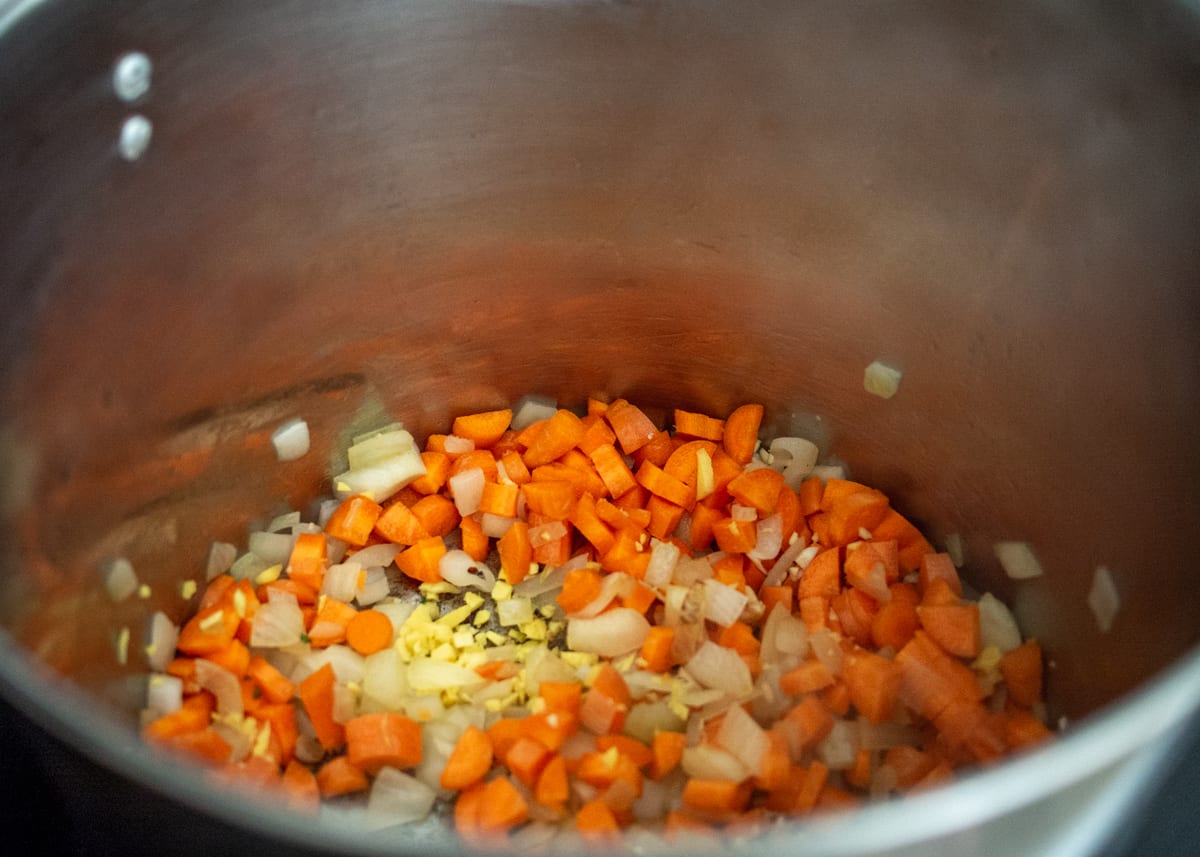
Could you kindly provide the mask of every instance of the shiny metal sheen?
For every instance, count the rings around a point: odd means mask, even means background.
[[[28,712],[116,771],[176,796],[183,804],[289,841],[345,846],[345,830],[246,805],[173,771],[139,747],[132,728],[143,676],[113,658],[113,638],[126,626],[136,654],[149,610],[186,615],[177,583],[200,574],[210,539],[236,540],[280,503],[307,504],[330,472],[340,437],[386,413],[424,434],[463,410],[500,406],[533,391],[575,406],[594,393],[720,413],[746,400],[765,403],[773,432],[817,432],[826,452],[890,495],[939,542],[954,532],[965,540],[968,580],[1006,600],[1048,652],[1051,714],[1077,724],[1054,746],[931,795],[772,835],[770,846],[801,854],[1088,854],[1156,780],[1179,732],[1200,707],[1200,592],[1193,567],[1200,506],[1200,25],[1190,3],[866,4],[766,2],[120,2],[0,3],[0,283],[7,311],[0,321],[0,511],[8,550],[0,561],[0,688]],[[135,164],[121,161],[112,141],[127,108],[111,95],[112,62],[133,47],[154,58],[152,144]],[[990,546],[1005,539],[1031,542],[1047,574],[1018,584],[1002,575]],[[104,596],[101,566],[126,555],[153,594],[116,605]],[[1110,568],[1122,603],[1111,632],[1101,634],[1086,602],[1096,565]],[[308,420],[313,450],[299,462],[276,463],[269,434],[293,416]],[[904,371],[899,393],[887,402],[863,392],[862,372],[875,358]],[[363,854],[445,850],[436,830],[431,841],[349,839]]]

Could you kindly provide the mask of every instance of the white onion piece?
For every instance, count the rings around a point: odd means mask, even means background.
[[[489,593],[496,581],[495,575],[486,564],[478,562],[463,550],[452,550],[443,555],[438,561],[438,569],[444,580],[458,587],[473,587]]]
[[[200,687],[211,692],[216,699],[217,711],[222,714],[233,714],[242,715],[244,711],[240,683],[238,677],[228,670],[206,659],[198,658],[195,662],[196,679]]]
[[[779,553],[782,547],[782,517],[780,513],[774,513],[756,522],[756,540],[755,545],[746,555],[753,560],[767,560],[775,558]]]
[[[325,755],[325,750],[320,744],[315,735],[315,730],[307,713],[302,706],[295,706],[295,716],[298,735],[295,750],[295,756],[298,760],[307,764],[314,764],[322,761]]]
[[[748,667],[736,651],[719,645],[710,640],[706,640],[686,663],[685,669],[697,682],[705,687],[720,690],[730,696],[738,699],[749,696],[753,689],[753,681]]]
[[[575,669],[568,665],[554,652],[543,644],[532,649],[526,654],[524,672],[525,686],[530,696],[536,695],[543,681],[574,681],[576,677]]]
[[[310,436],[308,424],[302,418],[295,418],[284,423],[275,429],[271,437],[277,458],[281,462],[297,460],[308,453],[310,445]]]
[[[1102,633],[1106,633],[1110,631],[1120,607],[1120,597],[1110,571],[1106,566],[1101,565],[1095,568],[1092,585],[1087,596],[1087,601],[1097,622],[1097,626]]]
[[[358,583],[362,567],[356,557],[354,560],[330,566],[325,573],[320,594],[344,603],[349,603],[354,599],[358,591]]]
[[[757,510],[750,506],[733,503],[730,507],[730,516],[733,520],[742,522],[749,521],[753,521],[757,519]]]
[[[146,636],[147,643],[144,649],[148,666],[156,672],[164,672],[174,656],[179,633],[179,628],[162,611],[157,611],[149,618],[148,629]]]
[[[373,830],[423,819],[429,814],[437,795],[433,789],[410,775],[393,767],[382,767],[376,775],[368,797],[366,820],[366,827]]]
[[[452,434],[446,436],[444,442],[444,450],[448,455],[457,456],[465,454],[474,450],[475,445],[473,440]]]
[[[810,475],[818,477],[823,483],[827,482],[831,479],[845,479],[847,475],[846,468],[839,464],[831,464],[827,465],[818,465],[813,467]]]
[[[809,643],[817,659],[835,676],[841,676],[844,660],[844,652],[830,631],[826,628],[820,628],[808,637]]]
[[[569,571],[584,567],[588,562],[586,554],[580,554],[569,560],[561,566],[528,577],[520,583],[513,587],[513,594],[520,597],[532,598],[561,588]]]
[[[650,744],[656,731],[681,731],[684,727],[684,722],[671,707],[669,701],[664,699],[656,702],[639,702],[632,705],[627,714],[623,730],[631,736]]]
[[[304,616],[293,595],[290,600],[284,597],[273,597],[266,603],[260,606],[253,619],[250,643],[251,647],[284,647],[299,643],[305,630]],[[280,593],[280,596],[290,595],[290,593]]]
[[[294,510],[277,516],[271,520],[267,526],[263,528],[263,532],[276,533],[291,529],[301,524],[301,516],[300,512]]]
[[[473,688],[484,684],[486,680],[473,671],[457,664],[438,660],[428,657],[416,657],[409,663],[406,677],[409,688],[419,693],[430,693],[455,688]]]
[[[723,627],[728,627],[738,620],[749,600],[747,595],[735,588],[722,583],[716,579],[710,578],[704,582],[705,600],[704,612],[705,618]]]
[[[680,788],[678,783],[666,780],[655,780],[647,777],[643,782],[641,795],[634,801],[632,808],[633,817],[637,820],[650,822],[663,818],[673,807],[672,803]],[[667,853],[666,849],[661,847],[662,843],[659,843],[660,847],[643,849],[630,848],[630,853]],[[626,848],[631,846],[627,838],[625,842]]]
[[[402,428],[395,428],[372,435],[350,447],[348,451],[349,470],[334,478],[335,495],[343,499],[354,494],[363,494],[378,502],[390,497],[414,479],[426,473],[426,469],[412,435]]]
[[[794,533],[792,540],[788,546],[777,559],[762,585],[767,586],[776,586],[781,584],[787,576],[792,566],[806,547],[805,539]]]
[[[374,604],[372,608],[387,615],[391,621],[394,629],[400,629],[415,610],[417,605],[411,601],[402,601],[390,598],[384,601]]]
[[[227,743],[230,749],[227,761],[234,763],[240,762],[248,757],[253,747],[254,736],[248,732],[244,726],[240,727],[234,723],[219,719],[211,725],[212,730]]]
[[[378,706],[376,710],[387,711],[397,711],[402,707],[407,690],[405,669],[398,649],[390,647],[365,657],[361,685],[364,702],[369,701]]]
[[[891,599],[891,592],[888,585],[886,571],[882,561],[876,561],[871,568],[865,581],[859,582],[858,587],[866,594],[870,596],[880,604],[888,603]]]
[[[502,627],[514,627],[531,621],[535,618],[531,599],[513,597],[497,602],[495,606],[498,620]]]
[[[806,654],[809,645],[807,628],[801,620],[789,611],[782,604],[777,604],[768,615],[762,627],[760,653],[761,661],[764,666],[775,664],[789,667],[799,663]]]
[[[327,664],[331,666],[337,681],[343,683],[361,683],[365,668],[365,658],[346,645],[339,644],[312,651],[300,660],[296,669],[290,677],[295,682],[299,682]]]
[[[568,614],[570,618],[590,618],[598,615],[608,607],[616,598],[628,596],[634,591],[636,580],[629,574],[622,572],[617,572],[603,576],[600,592],[595,598],[576,613]]]
[[[213,542],[210,547],[206,565],[206,580],[211,580],[229,570],[236,559],[238,551],[235,545],[224,542]]]
[[[485,512],[480,517],[481,532],[491,538],[500,538],[505,534],[517,518],[507,517]]]
[[[836,720],[828,736],[819,743],[815,749],[817,757],[832,770],[846,770],[852,766],[861,743],[858,724],[854,721]]]
[[[252,580],[259,574],[276,563],[267,562],[252,551],[248,551],[237,559],[229,569],[229,574],[237,580],[248,579]]]
[[[703,621],[697,621],[676,625],[674,638],[671,647],[671,661],[682,664],[687,662],[709,638]]]
[[[527,395],[518,400],[513,407],[513,417],[511,423],[513,429],[519,431],[540,420],[552,417],[558,409],[556,400],[547,396]]]
[[[1008,577],[1018,580],[1024,580],[1038,577],[1043,574],[1042,566],[1028,543],[1008,541],[995,543],[993,547],[996,556]]]
[[[606,657],[616,657],[630,653],[640,648],[649,632],[650,624],[641,613],[633,609],[618,607],[591,618],[573,618],[567,624],[567,647],[573,651],[594,653]]]
[[[651,548],[650,559],[643,580],[646,585],[657,590],[661,590],[670,583],[681,554],[679,547],[671,542],[656,541]]]
[[[876,360],[865,368],[864,373],[863,386],[867,392],[885,399],[889,399],[895,395],[898,390],[902,376],[901,371]]]
[[[966,559],[965,552],[965,543],[962,537],[958,532],[947,534],[944,540],[945,549],[951,558],[953,565],[957,568],[963,568]]]
[[[385,568],[391,564],[400,550],[400,546],[393,544],[379,544],[366,547],[354,553],[350,559],[364,568],[372,566],[380,566]]]
[[[450,477],[448,481],[449,488],[459,515],[465,517],[473,514],[479,510],[485,483],[485,478],[483,470],[477,466],[462,471]]]
[[[373,566],[365,569],[365,580],[363,585],[356,595],[356,600],[359,606],[366,607],[372,605],[389,595],[390,585],[385,570],[379,566]]]
[[[708,558],[700,557],[681,556],[676,563],[672,579],[672,583],[685,587],[712,577],[714,573],[712,564],[717,561],[711,553]]]
[[[535,548],[541,545],[549,543],[565,537],[568,533],[565,522],[558,520],[554,520],[529,527],[529,541]]]
[[[782,473],[786,484],[794,490],[798,489],[800,484],[811,472],[816,463],[819,453],[818,447],[809,440],[798,437],[778,437],[770,442],[769,451],[777,465],[782,465]]]
[[[335,683],[333,687],[333,694],[332,717],[335,722],[344,724],[357,715],[357,701],[356,694],[344,684]]]
[[[177,676],[159,673],[150,676],[147,684],[146,707],[157,716],[161,716],[172,713],[182,708],[183,688],[183,680]]]
[[[985,593],[978,602],[981,648],[995,646],[1000,652],[1005,653],[1019,647],[1022,642],[1021,634],[1017,623],[1008,607],[1001,601],[990,593]]]
[[[769,748],[770,741],[765,731],[740,705],[732,705],[727,710],[715,737],[716,743],[736,757],[753,774],[762,774],[762,760]]]
[[[133,567],[129,560],[122,558],[116,558],[109,563],[105,577],[105,588],[110,598],[115,602],[121,602],[132,596],[138,587],[139,582]]]
[[[742,781],[751,775],[751,771],[735,756],[727,751],[709,744],[699,745],[685,748],[681,761],[681,767],[688,776],[696,779]]]

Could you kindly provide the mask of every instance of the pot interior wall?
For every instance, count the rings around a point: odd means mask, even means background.
[[[200,577],[209,540],[235,540],[282,503],[304,506],[323,488],[339,438],[386,413],[423,435],[464,410],[504,405],[527,391],[574,405],[595,394],[721,413],[746,400],[767,404],[771,431],[806,431],[942,541],[952,532],[966,539],[969,581],[1009,601],[1054,659],[1048,686],[1055,711],[1079,718],[1130,689],[1196,643],[1200,598],[1188,565],[1200,518],[1199,254],[1200,151],[1194,141],[1198,82],[1194,23],[1157,8],[1124,13],[1067,3],[990,8],[941,3],[879,8],[758,3],[733,17],[689,4],[322,3],[163,5],[131,3],[83,28],[63,4],[10,24],[0,78],[0,175],[6,199],[0,282],[11,311],[4,325],[4,507],[9,545],[2,577],[4,625],[45,662],[121,707],[136,710],[140,663],[118,666],[111,641],[126,626],[136,654],[149,611],[187,614],[177,583]],[[116,101],[107,80],[115,56],[141,49],[156,63],[151,93],[132,108]],[[1031,542],[1047,574],[1019,585],[1003,577],[989,546],[1006,538]],[[128,556],[153,594],[114,606],[103,593],[101,567],[113,556]],[[292,415],[311,422],[315,449],[300,463],[276,464],[268,435]],[[1101,634],[1086,601],[1095,567],[1110,567],[1122,598],[1114,630]],[[140,162],[124,163],[114,149],[119,122],[136,110],[154,121],[154,139]],[[862,368],[878,357],[905,371],[899,395],[885,402],[862,391]]]

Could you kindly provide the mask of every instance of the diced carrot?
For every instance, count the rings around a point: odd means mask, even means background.
[[[631,701],[631,696],[627,685],[623,676],[610,663],[601,663],[595,670],[592,676],[591,683],[592,689],[610,698],[620,705],[628,706]]]
[[[720,550],[726,553],[743,554],[753,549],[757,542],[757,531],[756,522],[736,519],[729,517],[723,517],[713,524],[713,534]]]
[[[224,648],[206,655],[205,659],[225,669],[236,676],[240,677],[246,673],[250,662],[250,652],[247,646],[235,638]]]
[[[659,430],[640,408],[623,399],[616,399],[605,411],[604,416],[614,432],[623,452],[630,454],[640,449],[648,443],[658,434]]]
[[[573,485],[577,494],[588,493],[595,497],[603,497],[608,493],[604,483],[590,459],[577,449],[571,449],[555,462],[537,467],[532,472],[532,481],[566,481]]]
[[[710,780],[690,778],[685,785],[682,798],[684,807],[702,813],[720,815],[743,811],[747,807],[753,791],[753,786],[750,781]]]
[[[821,661],[813,659],[804,662],[780,676],[780,687],[785,693],[795,696],[820,690],[833,684],[836,679]]]
[[[878,604],[869,596],[856,589],[848,588],[832,598],[830,604],[840,623],[842,635],[852,638],[859,646],[868,647],[871,642],[871,631],[875,615],[878,611]]]
[[[656,495],[652,495],[647,502],[647,509],[650,513],[650,522],[646,530],[657,539],[667,539],[674,532],[681,522],[684,512],[683,507],[662,498]]]
[[[541,681],[539,685],[539,694],[545,702],[547,711],[574,714],[578,715],[582,694],[582,684],[578,682],[550,681]]]
[[[499,776],[484,785],[478,807],[478,824],[481,831],[498,832],[505,831],[525,822],[529,816],[529,808],[526,799],[507,777]]]
[[[791,487],[785,483],[780,486],[774,505],[774,511],[780,515],[782,544],[786,547],[791,543],[793,535],[803,535],[807,530],[798,495]]]
[[[316,778],[321,795],[327,798],[364,791],[369,787],[369,781],[365,773],[359,768],[351,763],[347,757],[343,755],[334,757],[324,763],[317,771]]]
[[[198,706],[185,706],[159,717],[146,724],[142,730],[143,736],[149,739],[166,739],[193,732],[197,732],[206,729],[211,721],[210,713],[212,709],[207,710]]]
[[[674,412],[675,428],[677,434],[721,442],[724,430],[724,421],[703,414],[685,411],[677,408]]]
[[[463,790],[481,781],[484,776],[491,768],[493,761],[493,750],[491,740],[484,731],[474,726],[468,726],[456,743],[441,774],[440,783],[443,788],[451,790]]]
[[[454,828],[459,837],[469,843],[482,845],[486,840],[480,822],[480,814],[486,789],[485,785],[481,783],[460,792],[454,804]]]
[[[246,672],[257,684],[266,698],[270,701],[276,703],[283,703],[288,701],[296,694],[296,685],[292,682],[270,663],[260,655],[255,655],[249,660]]]
[[[473,516],[467,516],[460,521],[460,527],[462,543],[462,548],[475,562],[482,562],[486,560],[490,545],[489,537],[483,532],[480,522]]]
[[[556,600],[566,613],[571,614],[581,610],[597,598],[601,592],[602,581],[600,575],[592,568],[585,567],[570,570],[565,577],[562,588]]]
[[[333,718],[335,676],[331,665],[327,663],[300,682],[299,689],[300,700],[313,726],[316,736],[322,747],[328,751],[337,749],[345,743],[346,737],[344,726]]]
[[[851,767],[844,772],[845,780],[852,786],[863,791],[870,787],[874,772],[872,751],[864,748],[857,751]]]
[[[299,730],[296,721],[296,708],[289,702],[260,704],[253,714],[255,718],[270,725],[272,739],[278,741],[279,763],[285,764],[292,758],[299,734]]]
[[[766,731],[768,746],[762,757],[759,773],[755,777],[755,787],[769,792],[786,786],[791,768],[790,748],[786,734],[782,730],[772,727]]]
[[[551,519],[562,520],[568,519],[574,510],[579,494],[570,482],[557,480],[549,481],[539,481],[535,480],[525,484],[520,490],[525,498],[527,510]]]
[[[409,577],[422,582],[436,583],[442,580],[438,565],[441,558],[446,552],[446,545],[441,537],[432,536],[420,540],[397,555],[395,561],[396,566]]]
[[[856,542],[847,547],[843,568],[847,585],[858,589],[882,603],[891,599],[888,589],[888,574],[884,558],[871,542]]]
[[[363,495],[353,495],[342,502],[331,515],[325,527],[325,532],[355,547],[361,547],[366,544],[382,511],[382,507],[373,500]]]
[[[308,630],[308,634],[312,647],[325,647],[343,642],[346,638],[346,630],[350,622],[358,612],[352,606],[331,598],[326,598],[321,601],[321,605],[314,620]]]
[[[1005,729],[1004,734],[1006,743],[1014,749],[1026,748],[1042,742],[1052,737],[1053,733],[1039,720],[1027,712],[1019,710],[1012,710],[1005,713]]]
[[[818,693],[820,700],[830,712],[838,717],[847,717],[851,704],[850,694],[847,685],[840,679]]]
[[[690,509],[695,505],[695,488],[677,479],[650,461],[644,461],[638,469],[635,475],[636,481],[651,493],[682,507]]]
[[[513,450],[501,455],[500,461],[509,480],[518,485],[528,482],[533,477],[519,452]]]
[[[833,715],[817,696],[805,696],[798,704],[789,710],[780,723],[791,744],[793,758],[799,758],[800,753],[813,747],[827,737],[834,724]]]
[[[486,732],[492,743],[494,755],[502,760],[511,746],[517,740],[523,736],[523,718],[516,718],[511,717],[500,719],[487,728]]]
[[[595,449],[606,444],[613,445],[616,441],[616,436],[602,415],[590,413],[581,419],[585,426],[585,431],[583,436],[576,447],[585,454],[591,456]]]
[[[517,515],[520,491],[517,485],[513,484],[493,482],[485,482],[482,491],[478,511],[503,517],[513,517]]]
[[[579,498],[569,520],[588,542],[592,544],[598,553],[606,553],[612,546],[615,540],[612,530],[599,516],[597,510],[597,503],[591,494],[585,492]]]
[[[591,450],[589,456],[611,496],[617,497],[634,487],[636,480],[633,472],[612,443],[604,443]]]
[[[919,580],[919,585],[922,591],[926,590],[933,580],[940,579],[947,581],[956,595],[962,596],[962,586],[957,570],[948,553],[929,553],[921,558]]]
[[[586,430],[580,418],[569,410],[560,409],[546,421],[527,447],[523,457],[527,467],[532,468],[554,461],[578,444]]]
[[[280,578],[258,586],[256,590],[256,596],[259,602],[265,603],[271,599],[269,594],[272,590],[289,594],[296,598],[298,604],[303,608],[315,604],[318,598],[318,590],[309,585],[290,578]]]
[[[289,579],[317,591],[321,589],[327,564],[327,539],[324,533],[301,533],[296,536],[286,569]]]
[[[504,756],[504,763],[515,777],[528,788],[533,789],[542,770],[553,754],[544,744],[531,738],[521,736],[507,750]]]
[[[430,537],[442,537],[453,531],[459,524],[460,516],[453,501],[439,493],[422,498],[411,507],[411,512],[420,522]]]
[[[575,713],[564,711],[546,711],[532,714],[522,719],[522,735],[531,738],[552,751],[558,751],[569,737],[578,733],[579,727],[579,717]]]
[[[972,670],[949,655],[924,631],[918,630],[908,644],[896,654],[895,662],[901,669],[901,699],[911,708],[931,720],[952,702],[965,699],[976,700],[982,695]]]
[[[501,570],[512,585],[520,582],[528,575],[533,557],[533,546],[530,540],[530,525],[524,521],[518,520],[512,523],[497,544],[501,565]]]
[[[801,483],[798,493],[802,513],[806,516],[813,515],[821,511],[821,505],[824,489],[824,483],[818,476],[810,476]]]
[[[488,448],[494,445],[508,429],[511,422],[512,414],[511,408],[459,416],[453,420],[452,431],[454,435],[472,440],[477,448]]]
[[[360,654],[369,655],[382,650],[391,645],[394,633],[392,622],[385,614],[377,610],[366,609],[360,611],[351,619],[346,627],[346,640],[350,647]]]
[[[534,797],[536,801],[546,807],[558,809],[565,805],[570,795],[569,781],[565,759],[560,754],[554,754],[542,769],[534,789]]]
[[[1020,646],[1004,654],[1000,662],[1000,668],[1011,699],[1027,708],[1041,701],[1042,695],[1043,674],[1042,653],[1038,641],[1030,639],[1026,641]]]
[[[923,590],[920,600],[920,606],[957,606],[962,604],[962,599],[954,590],[952,584],[944,578],[934,578]]]
[[[708,549],[713,539],[713,525],[726,516],[723,509],[710,506],[705,503],[698,503],[693,509],[691,515],[689,545],[693,552],[702,552]]]
[[[615,815],[605,801],[599,798],[595,798],[582,804],[577,811],[575,817],[576,828],[582,838],[586,841],[606,840],[617,836],[621,830]]]
[[[871,640],[877,648],[887,647],[897,652],[906,645],[920,626],[920,621],[915,607],[912,603],[893,597],[891,601],[883,605],[873,619],[871,627]]]
[[[222,603],[197,613],[182,627],[176,646],[179,652],[198,657],[206,657],[227,648],[234,639],[241,620],[231,606]]]
[[[799,598],[799,611],[802,622],[810,633],[827,626],[829,610],[830,599],[822,596],[807,596]]]
[[[658,597],[654,590],[637,581],[633,586],[630,593],[620,597],[622,606],[630,608],[644,614],[656,603]]]
[[[648,768],[648,775],[655,780],[661,780],[678,766],[687,745],[687,737],[683,732],[656,730],[651,741],[651,751],[654,757]]]
[[[393,712],[377,712],[360,715],[349,720],[344,727],[347,756],[351,763],[372,775],[385,766],[403,769],[418,766],[423,758],[421,726],[414,720]]]
[[[616,747],[608,750],[584,753],[579,759],[574,774],[577,779],[599,789],[606,789],[619,780],[628,783],[639,795],[642,788],[643,775],[634,760],[623,754]]]
[[[317,779],[308,767],[294,759],[287,764],[280,781],[287,805],[291,808],[303,812],[316,813],[320,805],[321,793]]]
[[[662,466],[663,471],[678,480],[694,488],[697,484],[699,463],[698,454],[702,452],[708,454],[710,463],[713,455],[719,447],[715,442],[708,440],[693,440],[682,443],[676,447]]]
[[[898,558],[901,570],[906,573],[917,570],[924,555],[934,552],[932,548],[922,535],[917,527],[894,509],[890,509],[883,518],[872,530],[873,538],[877,540],[895,539],[898,544]]]
[[[942,606],[938,605],[923,605],[917,609],[922,626],[929,635],[950,654],[965,658],[973,658],[979,655],[981,647],[980,619],[978,605],[970,604]]]
[[[485,481],[494,482],[498,480],[498,469],[494,455],[489,449],[473,449],[455,457],[452,461],[449,473],[450,479],[468,471],[479,469],[482,473]],[[448,479],[447,488],[447,493],[453,497],[452,483]]]
[[[206,728],[200,730],[162,736],[152,736],[155,741],[165,747],[201,760],[217,764],[228,762],[232,753],[232,749],[228,742],[212,729]]]
[[[450,456],[443,451],[427,450],[419,453],[425,468],[425,473],[413,480],[407,487],[422,495],[431,495],[441,491],[450,476],[451,460]]]
[[[741,465],[749,463],[755,450],[758,440],[758,434],[764,415],[764,407],[759,404],[747,404],[739,407],[733,411],[725,421],[722,442],[726,453]]]
[[[802,573],[798,583],[797,596],[802,600],[809,597],[818,596],[825,598],[833,598],[841,592],[841,566],[838,549],[830,548],[817,553]]]
[[[752,628],[743,621],[735,621],[717,632],[715,641],[719,645],[732,649],[742,655],[754,655],[759,652],[760,646]]]
[[[652,749],[642,742],[630,736],[617,734],[597,735],[596,742],[597,748],[602,752],[615,747],[619,753],[628,757],[639,768],[646,768],[652,764],[655,757]]]
[[[375,523],[375,532],[385,539],[396,544],[410,546],[423,538],[428,538],[430,534],[410,508],[401,502],[392,502],[383,512]]]
[[[751,470],[746,470],[728,484],[728,491],[735,500],[743,505],[750,506],[756,509],[763,518],[775,513],[781,489],[785,486],[782,474],[774,469],[762,467]]]
[[[867,489],[838,497],[826,510],[829,516],[829,534],[832,544],[844,545],[862,538],[863,531],[870,532],[883,518],[889,507],[888,497],[875,489]],[[825,506],[831,494],[830,484],[826,484],[822,505]],[[830,480],[830,483],[840,483],[844,480]]]
[[[938,757],[933,753],[909,746],[900,745],[888,749],[884,754],[883,763],[889,766],[895,773],[898,787],[905,789],[912,787],[934,768],[938,763]]]
[[[781,605],[789,615],[793,612],[795,589],[790,585],[777,585],[775,586],[762,586],[757,590],[758,596],[764,607],[763,616],[769,616],[776,605]]]
[[[859,650],[846,657],[842,674],[851,702],[858,711],[872,723],[882,723],[894,719],[901,680],[901,670],[890,660],[865,650]]]

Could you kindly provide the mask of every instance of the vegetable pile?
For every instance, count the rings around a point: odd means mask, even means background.
[[[158,616],[144,736],[156,745],[202,759],[225,781],[276,790],[295,808],[310,810],[365,794],[367,820],[376,827],[411,821],[450,806],[458,835],[473,842],[520,830],[523,837],[605,839],[635,825],[643,831],[746,830],[783,818],[852,806],[950,780],[960,768],[988,762],[1049,737],[1042,705],[1042,656],[1036,640],[1023,640],[1010,611],[992,595],[969,596],[948,553],[938,553],[880,491],[847,479],[839,466],[817,465],[817,446],[799,437],[759,443],[763,407],[741,406],[724,419],[675,409],[673,431],[663,430],[631,402],[589,400],[585,416],[531,398],[510,409],[459,416],[448,434],[429,436],[422,447],[399,425],[357,439],[315,523],[292,512],[251,536],[248,551],[215,545],[198,610],[179,630]]]

